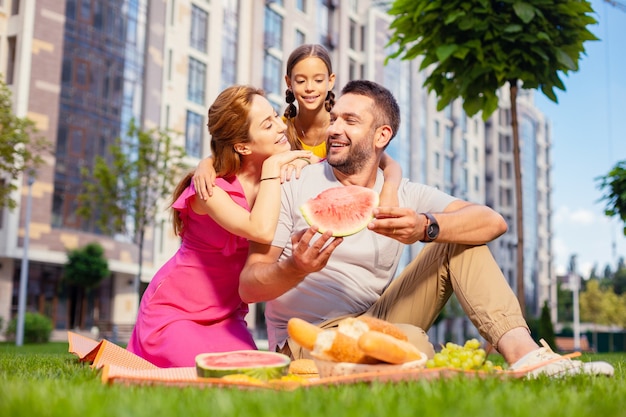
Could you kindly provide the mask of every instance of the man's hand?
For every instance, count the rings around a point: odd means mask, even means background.
[[[426,222],[425,216],[419,214],[410,208],[396,207],[379,207],[374,210],[374,219],[368,225],[368,229],[380,234],[394,239],[406,244],[412,244],[424,238]]]
[[[327,231],[312,244],[311,243],[312,238],[317,234],[318,229],[315,225],[308,229],[298,233],[293,234],[291,238],[293,251],[291,257],[292,267],[296,270],[306,274],[318,271],[325,267],[334,249],[344,240],[340,237],[333,238],[331,231]]]

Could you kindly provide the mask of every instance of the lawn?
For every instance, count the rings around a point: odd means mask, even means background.
[[[616,374],[613,378],[578,376],[563,379],[513,380],[454,378],[442,380],[389,384],[380,383],[308,388],[300,388],[294,391],[279,391],[173,387],[104,385],[99,374],[67,352],[68,343],[17,346],[0,342],[0,417],[73,416],[131,416],[135,417],[150,416],[265,416],[288,417],[296,416],[353,417],[378,416],[457,416],[461,417],[480,416],[532,416],[605,417],[626,415],[626,354],[584,354],[582,360],[599,359],[609,361],[615,366]]]

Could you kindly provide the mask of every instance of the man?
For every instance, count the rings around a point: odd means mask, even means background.
[[[419,328],[418,332],[411,331],[411,341],[430,356],[434,352],[423,330],[429,328],[453,292],[482,336],[498,350],[513,369],[550,361],[547,365],[533,371],[533,375],[587,372],[613,374],[613,368],[607,363],[583,363],[559,357],[548,348],[540,348],[531,337],[515,296],[485,244],[507,231],[505,219],[488,207],[460,200],[431,187],[403,180],[398,189],[399,207],[380,207],[375,210],[375,218],[365,231],[343,238],[332,238],[330,231],[320,235],[315,227],[308,227],[298,207],[325,189],[343,185],[360,185],[380,191],[384,179],[378,167],[381,155],[398,130],[400,119],[398,104],[390,92],[376,83],[361,80],[348,82],[332,110],[327,142],[327,162],[306,167],[298,181],[292,181],[283,185],[281,214],[274,240],[270,246],[250,242],[249,257],[240,278],[240,295],[245,302],[267,301],[266,312],[270,349],[290,353],[297,358],[302,356],[301,348],[288,338],[286,326],[290,317],[297,317],[325,328],[348,316],[368,315]],[[401,274],[393,280],[404,245],[418,241],[430,242]]]

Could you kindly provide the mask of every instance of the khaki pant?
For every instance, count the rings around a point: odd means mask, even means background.
[[[497,349],[497,344],[502,335],[514,328],[520,327],[529,328],[522,314],[518,301],[486,245],[473,246],[441,243],[429,243],[419,254],[390,285],[376,302],[363,314],[376,317],[398,324],[407,332],[410,341],[430,357],[435,353],[424,330],[429,329],[445,305],[452,293],[455,293],[463,309],[482,336]],[[310,357],[290,338],[282,351],[296,358]],[[319,327],[325,328],[335,327],[344,316],[322,322]]]

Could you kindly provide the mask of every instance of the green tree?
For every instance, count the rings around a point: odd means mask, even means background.
[[[607,175],[598,177],[596,179],[599,189],[604,192],[600,200],[606,202],[605,211],[605,216],[610,217],[617,216],[623,223],[623,233],[626,237],[626,160],[622,160],[617,163],[608,173]]]
[[[600,324],[606,324],[606,317],[605,306],[602,300],[605,298],[606,292],[600,288],[600,284],[598,280],[592,280],[587,283],[587,289],[580,294],[580,316],[582,321]]]
[[[0,180],[0,208],[7,207],[14,209],[18,203],[10,197],[17,188],[16,182],[22,173],[34,174],[38,167],[44,163],[42,156],[50,150],[50,144],[43,138],[37,135],[37,130],[33,121],[27,118],[19,118],[13,113],[11,92],[0,77],[0,172],[4,174]]]
[[[481,111],[483,119],[487,120],[498,107],[498,90],[508,84],[510,92],[511,118],[516,195],[517,264],[517,292],[521,307],[525,311],[523,276],[523,241],[522,184],[520,160],[520,147],[516,101],[519,87],[527,89],[540,89],[551,101],[558,102],[554,88],[566,90],[559,74],[578,70],[578,62],[584,51],[583,42],[597,39],[586,27],[597,22],[591,15],[593,10],[589,2],[576,0],[502,0],[497,2],[485,0],[395,0],[388,13],[395,17],[390,27],[393,32],[388,44],[398,49],[387,58],[414,59],[419,56],[423,57],[420,70],[430,70],[423,85],[438,95],[437,109],[442,110],[458,97],[462,98],[464,111],[471,116]]]
[[[83,178],[83,189],[78,197],[79,207],[77,211],[82,218],[90,221],[95,228],[110,234],[122,234],[132,239],[138,250],[138,272],[134,280],[134,291],[139,295],[141,277],[143,265],[143,250],[146,230],[154,224],[158,210],[162,210],[160,203],[171,196],[182,170],[186,168],[182,162],[186,152],[179,146],[174,145],[170,132],[157,129],[141,130],[132,119],[125,137],[116,139],[114,144],[109,147],[109,154],[105,156],[96,156],[92,172],[86,166],[80,171]]]
[[[104,248],[98,243],[89,243],[83,247],[67,251],[67,261],[64,267],[63,277],[65,282],[69,284],[70,292],[70,328],[74,328],[77,324],[82,327],[85,312],[86,312],[85,304],[92,289],[96,288],[100,283],[104,279],[110,275],[107,259],[104,256]]]
[[[545,340],[552,348],[556,349],[556,344],[554,327],[551,318],[550,309],[547,301],[545,301],[542,308],[540,317],[539,326],[539,338]]]
[[[612,285],[613,290],[616,295],[621,295],[626,293],[626,267],[621,267],[623,268],[618,269],[613,276]]]

